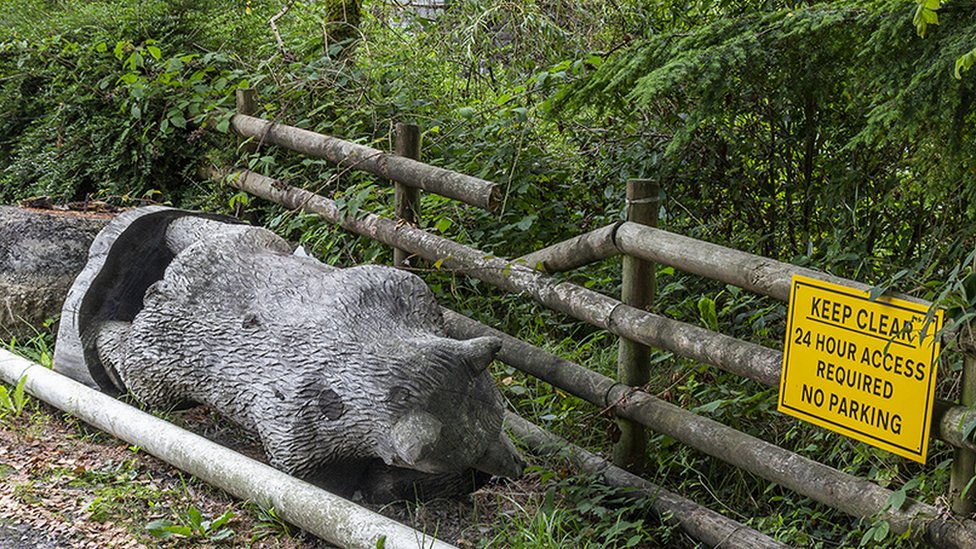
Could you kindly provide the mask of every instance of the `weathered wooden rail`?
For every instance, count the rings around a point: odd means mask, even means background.
[[[773,387],[779,383],[783,352],[645,311],[654,284],[619,300],[571,283],[558,281],[547,274],[573,269],[620,253],[644,264],[624,271],[624,285],[633,284],[633,277],[647,278],[648,264],[661,263],[784,301],[788,300],[792,275],[799,274],[863,289],[866,285],[653,228],[646,215],[604,227],[514,260],[496,257],[419,229],[406,222],[372,215],[349,217],[332,200],[244,169],[228,180],[235,187],[287,207],[313,213],[328,222],[442,266],[536,300],[547,307],[609,331],[634,344],[661,348]],[[921,532],[927,542],[946,547],[976,547],[976,522],[943,516],[936,507],[909,499],[897,509],[890,506],[893,491],[837,470],[664,401],[639,389],[639,379],[647,365],[646,355],[624,350],[618,370],[631,379],[631,384],[612,379],[545,352],[526,343],[450,311],[444,311],[453,337],[467,338],[490,333],[503,339],[502,361],[628,420],[668,435],[692,447],[856,517],[877,517],[889,521],[893,532]],[[362,168],[370,163],[362,157],[385,158],[381,166],[363,169],[400,184],[449,196],[480,207],[491,207],[492,200],[469,200],[473,195],[484,196],[485,182],[476,178],[467,192],[464,176],[438,168],[389,161],[393,156],[373,150],[357,153],[345,141],[237,114],[231,122],[243,135],[263,143],[272,143],[325,157],[343,166]],[[963,403],[937,403],[933,434],[957,448],[952,484],[953,510],[967,515],[973,498],[961,495],[972,476],[976,442],[964,435],[976,421],[965,391]],[[644,452],[639,434],[634,434],[618,454],[619,463],[633,464],[635,452]],[[658,192],[628,192],[634,203],[651,203]],[[550,437],[519,428],[515,430],[537,440]],[[967,358],[964,383],[968,388],[973,361]],[[299,148],[298,142],[327,143],[331,145]],[[439,187],[433,182],[442,175],[449,184]],[[708,540],[693,528],[683,525],[702,540]],[[327,147],[343,153],[325,155]],[[676,505],[670,512],[686,512]],[[415,196],[410,210],[417,212]],[[430,176],[418,179],[420,171]]]
[[[481,179],[429,165],[410,158],[387,153],[373,148],[294,127],[283,125],[239,113],[232,120],[233,128],[243,137],[257,139],[259,143],[273,144],[317,158],[326,159],[346,168],[362,170],[384,178],[398,181],[410,187],[428,191],[488,210],[493,210],[499,206],[501,193],[498,185]]]

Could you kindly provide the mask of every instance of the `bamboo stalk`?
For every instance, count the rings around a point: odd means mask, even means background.
[[[661,521],[674,527],[681,527],[693,537],[709,546],[746,547],[760,549],[784,548],[788,546],[742,524],[628,472],[612,465],[605,460],[548,432],[516,415],[508,413],[505,420],[506,424],[516,437],[527,443],[534,452],[545,455],[567,457],[576,468],[599,478],[608,485],[628,489],[626,495],[636,498],[649,498],[651,507],[657,512]]]
[[[950,479],[950,498],[952,511],[957,514],[967,516],[973,513],[976,508],[974,504],[976,488],[969,486],[976,472],[976,452],[963,448],[956,448],[954,452],[952,469]],[[964,358],[961,383],[962,387],[960,403],[963,407],[970,408],[976,401],[976,358],[970,354],[965,354]]]
[[[257,97],[256,90],[252,88],[242,88],[236,90],[235,94],[236,104],[236,110],[237,114],[252,116],[257,115]],[[238,144],[247,152],[254,152],[258,150],[259,144],[257,140],[252,138],[249,143],[240,144],[241,138],[238,138]]]
[[[621,301],[625,304],[646,312],[652,307],[656,287],[655,272],[655,263],[628,255],[623,257]],[[619,438],[613,448],[613,463],[632,472],[639,472],[644,468],[646,460],[647,434],[641,423],[618,418]],[[626,186],[627,212],[627,221],[647,226],[656,226],[660,209],[659,196],[660,189],[656,181],[644,179],[629,179]],[[642,388],[650,379],[650,366],[651,350],[648,346],[621,336],[618,344],[617,379],[625,385]]]
[[[312,157],[326,159],[345,168],[353,168],[447,197],[487,210],[495,210],[500,202],[501,190],[495,183],[426,164],[419,161],[390,154],[373,148],[291,126],[280,124],[254,117],[240,114],[231,118],[232,126],[240,135],[286,148]]]
[[[857,282],[730,248],[634,223],[623,223],[615,233],[617,247],[625,254],[668,265],[687,272],[730,284],[786,302],[789,298],[792,275],[798,274],[863,290],[870,290],[870,286]],[[910,296],[897,295],[897,297],[926,305],[931,304]]]
[[[449,549],[455,547],[328,492],[196,435],[46,368],[0,349],[0,381],[14,385],[23,377],[27,378],[25,387],[29,394],[91,425],[140,448],[146,452],[235,496],[276,510],[282,518],[339,547],[370,549],[381,546],[388,548],[428,548]]]
[[[420,190],[395,181],[394,186],[394,208],[396,220],[417,228],[420,218]],[[421,135],[419,126],[410,124],[398,123],[396,127],[396,134],[395,151],[398,156],[419,161],[421,152]],[[402,268],[410,265],[410,254],[399,248],[394,248],[394,266]]]
[[[551,308],[638,342],[672,351],[680,355],[771,386],[778,386],[783,358],[782,352],[627,306],[612,298],[569,283],[560,283],[521,264],[515,264],[418,229],[370,214],[358,219],[345,216],[333,201],[273,179],[244,170],[228,180],[231,185],[281,205],[318,214],[326,221],[394,247],[399,247],[448,269],[454,269],[512,292],[525,294]],[[976,443],[962,436],[963,425],[976,421],[976,412],[944,402],[936,402],[934,423],[939,426],[938,437],[976,451]]]
[[[546,273],[564,272],[621,254],[614,241],[614,234],[620,223],[614,223],[539,250],[521,257],[515,261]]]
[[[666,402],[638,389],[626,386],[580,365],[553,355],[509,335],[442,307],[449,335],[462,340],[487,335],[499,338],[502,343],[497,359],[620,416],[640,422],[657,432],[664,433],[696,449],[856,517],[877,517],[890,521],[892,530],[899,533],[924,531],[925,540],[939,547],[976,547],[976,522],[941,519],[935,507],[909,499],[899,509],[889,509],[887,504],[893,492],[864,479],[857,478]]]

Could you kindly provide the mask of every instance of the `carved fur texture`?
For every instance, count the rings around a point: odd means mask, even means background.
[[[509,476],[520,474],[518,455],[502,430],[503,404],[487,369],[500,344],[494,337],[460,341],[446,337],[439,308],[430,290],[419,277],[393,268],[372,265],[338,270],[307,257],[294,256],[288,243],[267,230],[195,217],[181,217],[167,225],[165,243],[174,256],[161,278],[146,289],[141,308],[132,320],[100,320],[81,339],[96,350],[97,358],[137,400],[159,409],[175,408],[189,402],[205,404],[258,435],[273,466],[345,494],[361,490],[369,499],[384,500],[427,492],[428,497],[469,491],[474,471]]]

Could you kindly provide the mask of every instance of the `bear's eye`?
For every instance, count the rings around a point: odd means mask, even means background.
[[[401,386],[395,386],[390,389],[386,396],[385,400],[390,403],[395,404],[401,404],[406,402],[410,396],[410,392],[405,388]]]
[[[329,420],[336,420],[342,417],[346,411],[346,409],[340,396],[334,390],[327,388],[323,388],[318,395],[318,403],[321,413]]]

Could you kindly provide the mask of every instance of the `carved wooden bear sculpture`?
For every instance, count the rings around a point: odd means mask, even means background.
[[[501,430],[503,411],[498,391],[486,370],[500,344],[494,337],[459,341],[445,336],[439,307],[421,278],[395,269],[373,265],[338,270],[307,257],[292,255],[290,245],[269,231],[196,213],[160,208],[144,208],[120,216],[95,241],[88,264],[68,296],[55,364],[68,375],[106,390],[127,391],[149,406],[166,410],[190,403],[206,404],[258,435],[273,466],[345,494],[361,490],[374,501],[413,495],[413,490],[427,491],[427,497],[470,487],[471,470],[512,477],[521,473],[517,452]]]

